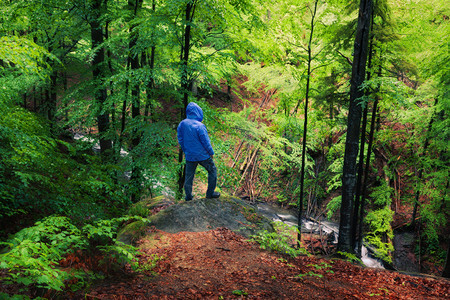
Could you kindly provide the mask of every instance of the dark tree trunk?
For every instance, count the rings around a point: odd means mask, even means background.
[[[374,137],[375,127],[377,113],[378,101],[378,97],[374,103],[372,111],[371,126],[369,136],[369,142],[367,151],[365,169],[364,174],[365,174],[363,183],[362,188],[361,197],[361,201],[359,210],[359,214],[360,218],[358,226],[358,239],[359,241],[357,251],[358,255],[361,255],[362,245],[363,241],[362,230],[363,219],[366,200],[366,196],[368,181],[368,177],[370,165],[370,156],[371,156]]]
[[[56,88],[57,82],[57,71],[53,71],[51,75],[50,76],[50,81],[49,94],[47,106],[47,115],[48,119],[50,122],[50,127],[52,131],[54,131],[56,123],[57,100],[57,95],[56,91],[57,87]]]
[[[302,160],[300,176],[300,191],[298,207],[298,238],[297,236],[298,245],[300,248],[301,236],[301,226],[303,210],[304,187],[305,167],[307,140],[308,109],[309,102],[310,82],[311,71],[312,55],[312,42],[314,31],[314,23],[317,10],[318,0],[316,0],[314,4],[314,10],[312,11],[311,22],[311,27],[308,45],[308,58],[307,77],[305,97],[304,120],[303,132],[302,151]]]
[[[447,252],[446,261],[442,275],[442,277],[446,278],[450,278],[450,240],[449,242]]]
[[[103,47],[100,46],[104,43],[103,33],[103,29],[100,23],[102,4],[103,0],[94,0],[92,6],[92,12],[94,16],[90,21],[91,33],[92,49],[96,49],[92,62],[93,70],[93,79],[95,83],[95,90],[94,97],[99,106],[99,114],[97,118],[98,128],[100,139],[100,150],[102,154],[105,154],[112,149],[112,143],[110,139],[106,137],[109,127],[109,110],[103,109],[104,104],[107,98],[107,91],[103,84],[104,77],[103,66],[102,66],[105,61],[105,55]]]
[[[151,117],[149,119],[151,122],[153,117],[153,113],[152,98],[153,98],[155,85],[154,80],[154,74],[155,56],[156,46],[154,45],[151,47],[150,54],[150,60],[148,63],[147,53],[143,53],[143,59],[145,60],[145,64],[149,63],[150,72],[151,72],[150,76],[151,76],[146,88],[147,101],[146,103],[144,115],[147,117]],[[156,1],[154,0],[152,2],[152,9],[154,13],[156,10]],[[154,35],[152,35],[152,40],[154,37]],[[154,40],[153,43],[154,44]]]
[[[370,157],[371,157],[374,138],[376,128],[376,124],[379,111],[378,108],[379,97],[376,96],[373,106],[372,111],[370,133],[369,132],[368,145],[364,173],[364,179],[362,185],[361,197],[361,201],[359,209],[359,220],[357,233],[358,235],[357,239],[359,242],[357,246],[357,254],[361,257],[361,253],[363,241],[363,228],[362,228],[364,216],[364,212],[366,200],[367,187],[368,183],[368,178],[370,166]],[[380,61],[378,73],[378,77],[381,77],[382,66],[382,62]],[[374,94],[379,92],[380,87],[379,84]],[[380,59],[381,61],[381,54]]]
[[[130,180],[131,180],[132,189],[131,198],[132,202],[138,202],[141,192],[141,169],[136,163],[137,160],[135,155],[133,155],[133,161],[132,172]],[[139,57],[135,48],[139,33],[134,31],[135,27],[133,25],[130,29],[130,40],[129,44],[130,58],[129,58],[131,70],[136,70],[140,68]],[[132,119],[137,120],[140,116],[140,88],[139,84],[136,80],[132,80],[130,84],[131,92],[132,115]],[[132,150],[136,149],[140,143],[141,137],[140,132],[137,127],[137,122],[133,122],[135,123],[135,127],[133,128],[131,144],[132,144]],[[134,1],[129,1],[129,5],[133,7],[134,11],[134,17],[136,17],[139,10],[143,2],[139,0]]]
[[[356,164],[359,147],[359,138],[361,118],[361,107],[359,104],[360,99],[365,93],[359,88],[365,79],[366,69],[366,65],[371,17],[373,9],[373,4],[372,0],[361,0],[360,3],[357,29],[354,46],[354,58],[352,66],[352,73],[350,93],[350,102],[347,125],[346,145],[345,147],[342,186],[342,200],[340,214],[340,222],[339,231],[338,250],[344,252],[355,253],[352,244],[352,223],[353,203],[356,181]]]
[[[185,23],[186,21],[184,36],[184,44],[182,47],[182,64],[181,87],[183,95],[183,100],[184,112],[183,116],[186,117],[185,112],[188,103],[188,99],[191,83],[191,78],[189,78],[188,64],[190,51],[191,31],[191,24],[194,16],[195,10],[196,1],[188,2],[186,6],[185,17]]]
[[[191,83],[188,72],[188,64],[190,48],[191,34],[191,23],[192,23],[195,11],[196,2],[195,0],[187,3],[185,13],[185,22],[184,39],[184,43],[181,48],[181,60],[182,64],[181,81],[181,89],[183,96],[183,109],[180,113],[182,119],[186,118],[186,109],[188,104],[188,100]],[[183,160],[183,154],[181,149],[179,149],[178,159],[180,166],[178,173],[178,196],[180,199],[183,192],[184,178],[184,168],[182,164]]]
[[[352,248],[357,248],[357,233],[358,235],[357,229],[359,228],[358,224],[362,221],[360,217],[359,211],[360,207],[360,197],[361,193],[362,181],[364,177],[364,154],[366,129],[367,125],[368,105],[370,103],[366,103],[363,114],[363,119],[361,131],[359,158],[358,165],[357,178],[355,190],[355,200],[353,210],[353,214],[352,235],[351,233],[352,239]]]
[[[363,121],[361,129],[360,148],[359,157],[357,178],[355,194],[355,203],[353,211],[352,239],[352,248],[357,249],[357,256],[361,256],[361,254],[358,250],[360,249],[359,244],[363,241],[356,238],[359,236],[358,228],[363,228],[358,225],[363,222],[363,215],[359,213],[360,211],[360,203],[362,184],[363,179],[367,176],[367,173],[364,173],[364,151],[366,138],[366,132],[369,102],[367,101],[364,107],[363,117]],[[369,54],[368,63],[369,71],[372,65],[373,51],[373,34],[370,39]],[[370,70],[367,74],[367,80],[369,81],[372,75]],[[372,13],[371,24],[371,29],[372,31],[374,17]],[[367,97],[369,94],[367,91],[366,93]]]

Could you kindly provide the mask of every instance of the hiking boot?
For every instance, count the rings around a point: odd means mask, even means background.
[[[219,198],[220,197],[220,193],[219,192],[215,192],[211,195],[208,195],[205,197],[210,198]]]

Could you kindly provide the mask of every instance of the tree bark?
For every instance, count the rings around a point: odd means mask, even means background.
[[[181,119],[180,121],[186,117],[186,109],[188,104],[188,100],[191,82],[188,72],[188,64],[190,48],[191,34],[191,25],[195,12],[196,0],[186,3],[185,16],[184,41],[181,48],[181,63],[182,67],[181,74],[181,91],[183,95],[183,109],[180,113]],[[183,152],[179,148],[178,159],[180,167],[178,174],[178,189],[177,194],[180,199],[183,192],[184,180],[184,167],[182,163],[183,161]]]
[[[342,186],[342,199],[340,215],[338,250],[344,252],[355,253],[352,244],[352,223],[353,203],[356,181],[356,164],[359,147],[359,138],[361,118],[361,107],[359,104],[360,99],[364,94],[360,87],[365,78],[369,36],[370,32],[370,24],[373,8],[373,4],[372,0],[361,0],[360,3],[357,29],[354,46],[354,58],[352,68],[352,72],[350,94],[350,103],[347,124],[347,131],[344,158]]]
[[[448,246],[447,253],[446,261],[442,275],[442,277],[446,278],[450,278],[450,241]]]
[[[99,114],[97,118],[98,127],[100,143],[100,152],[104,155],[112,149],[112,144],[111,140],[105,137],[109,128],[109,110],[103,109],[104,104],[107,98],[107,89],[103,86],[104,74],[102,65],[105,61],[105,54],[102,45],[104,41],[103,34],[103,29],[100,23],[102,0],[94,0],[92,6],[93,17],[90,21],[91,33],[92,49],[96,49],[94,54],[92,63],[93,69],[93,80],[96,86],[95,88],[94,97],[98,104],[99,108]]]
[[[132,138],[131,140],[132,150],[136,149],[140,143],[141,139],[140,132],[137,127],[137,120],[140,116],[140,87],[137,80],[132,80],[130,85],[131,91],[132,119],[135,120],[132,132]],[[133,154],[132,172],[130,180],[132,188],[131,199],[133,203],[139,201],[141,190],[141,168],[136,163],[136,154]],[[130,27],[129,55],[130,67],[132,71],[140,69],[139,57],[137,53],[133,53],[135,49],[139,33],[134,31],[135,26]],[[135,18],[142,4],[141,0],[130,1],[129,4],[134,10],[134,18]]]
[[[151,122],[152,121],[153,115],[153,111],[152,100],[154,93],[155,84],[154,79],[154,75],[155,55],[156,47],[154,44],[151,48],[150,57],[150,61],[148,62],[147,53],[144,54],[143,58],[145,59],[145,63],[150,63],[149,64],[150,72],[151,72],[150,76],[151,76],[150,80],[147,85],[146,89],[147,99],[144,115],[149,118]],[[154,13],[156,10],[156,1],[154,0],[152,2],[152,9]],[[153,40],[154,36],[152,33],[152,38]]]
[[[358,230],[358,229],[363,228],[358,225],[363,222],[363,218],[362,212],[360,215],[360,204],[362,184],[363,179],[365,179],[367,175],[364,171],[364,151],[366,138],[366,134],[368,111],[369,102],[367,101],[364,108],[363,117],[363,121],[361,130],[360,147],[358,167],[356,187],[355,194],[355,203],[353,211],[352,239],[352,247],[357,249],[357,254],[360,258],[361,254],[358,250],[361,249],[358,245],[362,243],[362,240],[358,240],[356,236],[360,236]],[[370,38],[368,65],[370,71],[366,73],[368,82],[372,76],[370,69],[372,65],[373,51],[373,34]],[[374,17],[372,13],[371,24],[371,31],[373,26]],[[366,93],[368,95],[370,94]]]
[[[301,220],[303,212],[304,184],[306,156],[307,136],[308,112],[309,99],[310,83],[311,70],[312,56],[312,42],[314,31],[314,24],[315,18],[317,11],[318,0],[316,0],[314,4],[314,10],[312,11],[311,22],[311,27],[308,45],[308,58],[307,77],[305,97],[304,120],[303,132],[302,151],[302,160],[300,176],[300,192],[298,204],[298,238],[297,236],[298,247],[300,247],[301,237]]]

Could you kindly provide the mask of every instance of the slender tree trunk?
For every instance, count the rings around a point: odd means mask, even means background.
[[[360,249],[356,243],[358,233],[357,229],[359,228],[358,224],[362,221],[362,215],[359,214],[361,193],[361,187],[363,178],[365,178],[364,167],[364,151],[366,138],[366,129],[367,125],[368,109],[369,104],[367,100],[364,107],[363,120],[361,130],[360,147],[357,178],[355,193],[355,203],[353,211],[352,239],[352,248]],[[373,34],[370,39],[368,64],[369,72],[367,72],[367,80],[369,81],[372,75],[370,69],[372,65],[373,51]],[[374,17],[372,13],[371,24],[371,30],[373,27]],[[366,96],[370,95],[366,90]],[[360,257],[362,253],[357,252]],[[358,242],[361,243],[360,239]]]
[[[146,88],[147,100],[144,115],[149,118],[151,122],[153,115],[152,97],[153,98],[155,86],[154,75],[155,56],[156,46],[154,45],[151,47],[150,54],[150,62],[148,62],[147,53],[143,56],[145,60],[145,63],[149,63],[150,72],[151,72],[150,76],[151,76]],[[156,10],[156,1],[154,0],[152,2],[152,9],[154,13]],[[155,45],[154,39],[154,35],[152,34],[153,45],[154,43]]]
[[[450,241],[449,241],[447,250],[446,263],[445,263],[442,275],[442,277],[446,278],[450,278]]]
[[[188,65],[190,48],[191,30],[191,25],[195,12],[196,0],[187,3],[185,13],[185,22],[184,39],[184,43],[181,49],[181,62],[182,66],[181,75],[181,89],[183,96],[183,110],[180,114],[182,119],[186,118],[186,109],[188,104],[188,100],[191,82],[188,72]],[[178,196],[180,199],[183,192],[184,178],[184,168],[182,164],[183,160],[183,154],[180,148],[178,158],[180,166],[178,174]]]
[[[360,221],[359,208],[360,210],[360,202],[361,188],[362,182],[364,175],[364,154],[366,129],[367,125],[368,105],[370,103],[366,103],[363,114],[363,119],[361,131],[360,146],[357,177],[356,185],[355,190],[355,200],[353,210],[353,214],[352,235],[351,233],[352,239],[352,248],[357,248],[357,233],[358,225]]]
[[[102,109],[107,98],[107,91],[103,84],[104,77],[103,66],[102,66],[105,61],[105,54],[102,45],[104,41],[103,34],[103,29],[100,23],[101,12],[102,6],[102,2],[107,0],[93,0],[92,9],[93,17],[90,22],[91,32],[92,49],[96,49],[94,54],[92,63],[93,67],[93,79],[95,83],[95,90],[94,97],[98,104],[99,108],[99,114],[97,118],[98,128],[100,139],[100,151],[104,155],[112,149],[112,143],[110,139],[106,137],[109,127],[109,114],[107,109]]]
[[[141,137],[140,132],[138,129],[137,123],[140,116],[140,88],[138,80],[132,80],[130,84],[131,91],[132,119],[135,121],[131,139],[132,151],[136,149],[140,143]],[[136,155],[133,155],[132,172],[130,180],[132,188],[131,199],[133,203],[138,201],[141,193],[141,168],[137,164]],[[129,44],[130,60],[129,58],[131,71],[137,70],[140,68],[139,57],[135,50],[136,45],[139,33],[135,31],[135,26],[130,27],[130,40]],[[135,0],[133,1],[129,1],[129,5],[134,8],[134,16],[135,18],[143,2],[139,0]]]
[[[316,0],[314,4],[314,10],[312,11],[311,22],[311,27],[308,45],[308,58],[307,77],[305,97],[304,120],[303,132],[302,151],[302,160],[300,176],[300,192],[298,204],[298,238],[297,236],[298,245],[300,248],[301,238],[301,223],[303,211],[304,193],[305,162],[306,160],[307,136],[308,112],[309,99],[310,83],[311,70],[312,56],[312,42],[314,31],[314,23],[317,10],[318,0]]]
[[[185,27],[184,40],[184,44],[182,50],[182,72],[181,85],[183,96],[183,104],[185,110],[188,104],[188,99],[191,83],[192,82],[189,77],[188,64],[190,51],[191,29],[191,24],[193,20],[195,9],[196,1],[192,1],[194,2],[189,2],[186,6],[186,11],[185,20],[186,24]],[[185,111],[184,109],[184,117],[185,115]]]
[[[53,132],[54,132],[56,124],[57,101],[57,92],[56,94],[57,86],[57,71],[53,71],[50,77],[49,98],[48,97],[49,102],[47,108],[47,113],[48,119],[50,122],[50,127]]]
[[[370,24],[373,7],[373,0],[361,0],[360,4],[357,29],[354,46],[354,58],[352,68],[352,73],[350,93],[350,102],[347,125],[346,143],[344,157],[342,195],[342,200],[340,214],[340,222],[339,231],[338,250],[345,252],[354,253],[352,246],[352,223],[353,203],[356,181],[356,163],[359,147],[359,138],[361,118],[361,107],[359,104],[360,99],[364,94],[360,87],[365,78],[366,71],[366,65],[370,28]]]
[[[378,107],[379,98],[380,97],[376,96],[372,109],[371,124],[368,142],[364,174],[364,179],[362,185],[361,197],[361,201],[359,209],[359,220],[357,233],[359,242],[357,246],[357,254],[361,257],[361,253],[363,241],[363,228],[362,228],[364,217],[364,212],[366,200],[367,187],[368,183],[368,177],[370,166],[370,160],[372,152],[375,131],[376,129],[377,116],[379,112]],[[378,77],[381,77],[382,63],[380,62],[378,74]],[[378,86],[375,94],[378,93],[380,86]]]

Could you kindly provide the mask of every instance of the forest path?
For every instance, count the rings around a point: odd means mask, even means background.
[[[155,256],[162,257],[151,271],[136,273],[131,272],[114,276],[104,280],[94,287],[85,295],[85,299],[236,299],[240,298],[257,299],[448,299],[450,295],[450,280],[408,276],[394,272],[368,268],[363,268],[341,260],[328,260],[310,256],[292,258],[260,249],[256,243],[250,242],[244,237],[226,228],[219,228],[202,232],[187,232],[169,233],[154,229],[151,234],[140,240],[138,244],[142,252],[140,259],[140,263],[153,262]]]

